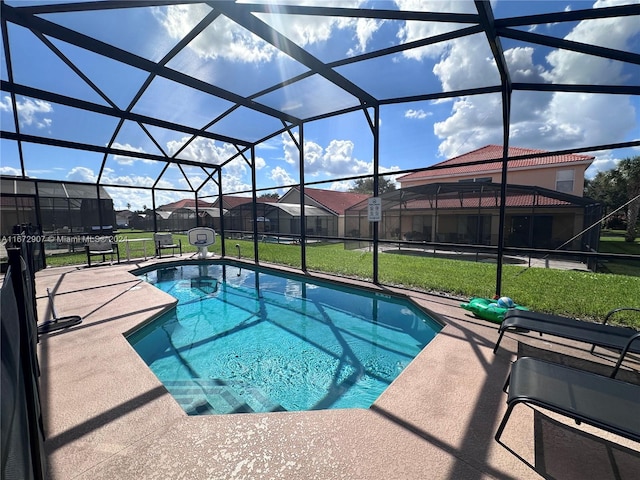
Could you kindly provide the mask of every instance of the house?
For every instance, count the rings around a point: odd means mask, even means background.
[[[543,150],[538,150],[515,147],[508,147],[508,157],[516,159],[508,161],[508,170],[507,183],[517,185],[533,185],[581,197],[583,193],[585,172],[594,160],[593,156],[570,154],[549,154]],[[501,183],[503,147],[499,145],[488,145],[481,148],[436,164],[429,170],[408,174],[397,179],[401,188],[440,182],[484,182]],[[467,165],[466,164],[495,158],[495,162]]]
[[[329,190],[306,187],[304,190],[305,196],[305,206],[311,206],[319,208],[330,214],[330,217],[324,216],[316,216],[314,225],[307,220],[307,229],[310,234],[337,236],[344,236],[344,219],[345,211],[350,207],[360,202],[365,201],[370,197],[370,195],[358,193]],[[283,203],[300,204],[300,191],[299,187],[293,187],[281,197],[278,203]],[[334,228],[329,228],[329,223],[336,226]]]
[[[198,199],[196,204],[196,199],[181,199],[181,200],[161,206],[156,208],[156,214],[157,230],[162,231],[185,231],[197,225],[216,228],[216,223],[219,224],[219,218],[220,214],[219,209],[213,207],[211,203]]]
[[[301,213],[302,211],[300,203],[264,202],[255,204],[257,228],[258,233],[274,236],[300,236],[302,229]],[[304,206],[307,235],[314,235],[335,236],[337,231],[337,217],[326,210],[310,205]],[[253,231],[254,209],[253,203],[245,203],[231,209],[225,216],[226,228],[235,233],[249,234]]]
[[[130,219],[133,214],[133,212],[127,209],[123,210],[116,210],[115,212],[116,224],[118,228],[125,228],[129,227]]]
[[[215,212],[215,222],[210,226],[220,233],[221,225],[219,220],[220,204],[221,202],[223,211],[225,226],[224,224],[225,233],[235,230],[243,230],[245,222],[239,222],[234,219],[242,209],[237,208],[242,205],[246,205],[247,212],[252,212],[250,207],[253,201],[253,196],[242,196],[225,194],[216,198],[211,207]],[[256,202],[261,203],[271,200],[268,198],[262,198],[258,197]]]
[[[217,197],[215,201],[211,204],[213,208],[219,208],[220,201],[222,201],[223,210],[228,210],[242,204],[252,202],[252,196],[242,196],[226,195],[222,195],[222,197]],[[260,201],[260,198],[257,199]]]
[[[347,207],[370,196],[367,195],[311,188],[305,188],[305,203],[304,207],[306,227],[306,235],[334,237],[343,235],[344,227],[344,212]],[[258,232],[274,235],[297,236],[301,234],[301,216],[300,191],[298,187],[293,187],[276,202],[268,198],[258,198],[258,202],[255,206]],[[238,202],[225,214],[226,228],[233,232],[253,232],[254,207],[249,197],[243,202],[236,197],[233,201]],[[231,205],[228,196],[224,196],[225,205]]]
[[[428,170],[409,174],[397,179],[402,188],[382,195],[383,219],[378,226],[381,239],[460,244],[497,245],[499,236],[501,192],[502,146],[489,145],[482,148],[437,164]],[[579,236],[580,232],[599,221],[601,208],[595,201],[583,197],[584,173],[594,159],[590,156],[569,154],[555,156],[544,151],[511,147],[509,153],[507,184],[505,203],[505,245],[510,246],[554,249],[565,246],[578,249],[597,246],[597,229],[591,229],[587,235]],[[366,217],[366,201],[349,208],[346,214],[347,231],[350,236],[368,238],[370,226]],[[476,163],[484,160],[496,160],[486,163]]]

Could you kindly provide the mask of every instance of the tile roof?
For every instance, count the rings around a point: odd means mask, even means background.
[[[194,208],[196,207],[195,199],[181,199],[181,200],[161,206],[156,208],[156,210],[165,211],[172,211],[177,209],[189,207]],[[212,204],[202,200],[198,200],[198,207],[208,208],[212,206]]]
[[[252,196],[244,196],[222,195],[223,204],[223,208],[230,209],[237,206],[242,204],[252,202]],[[215,204],[217,205],[218,203],[216,200]]]
[[[323,206],[339,215],[343,215],[346,209],[370,197],[372,195],[350,192],[346,192],[331,190],[319,189],[306,187],[304,190],[306,195]]]
[[[430,178],[445,177],[459,175],[479,174],[500,171],[502,167],[502,145],[488,145],[481,148],[436,164],[433,166],[449,168],[441,168],[408,174],[398,178],[399,182]],[[572,163],[591,163],[595,157],[586,155],[571,154],[551,155],[545,155],[547,151],[515,147],[509,147],[508,158],[532,155],[541,155],[528,158],[509,161],[509,170]],[[490,159],[501,160],[484,164],[460,166],[460,164]]]
[[[252,196],[242,196],[226,195],[222,195],[223,203],[223,208],[228,210],[243,204],[252,202]],[[271,198],[261,197],[257,197],[257,203],[265,203],[273,200]],[[218,199],[211,205],[218,207]]]

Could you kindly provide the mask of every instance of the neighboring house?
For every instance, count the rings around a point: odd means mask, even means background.
[[[346,209],[362,201],[365,201],[371,196],[366,194],[328,190],[305,187],[305,206],[311,206],[319,208],[331,214],[336,220],[330,220],[326,217],[322,217],[318,216],[314,219],[316,223],[312,225],[307,218],[307,229],[309,234],[340,236],[344,236],[344,217]],[[297,187],[293,187],[279,199],[278,203],[285,203],[300,204],[300,189]],[[337,225],[336,229],[331,229],[333,233],[328,233],[328,222]]]
[[[219,209],[213,207],[211,203],[202,200],[198,200],[196,205],[196,199],[182,199],[156,208],[156,213],[157,229],[160,231],[185,231],[198,225],[211,227],[215,229],[219,224]]]
[[[311,188],[305,188],[305,209],[306,235],[313,236],[326,236],[330,237],[343,236],[344,228],[344,212],[347,207],[369,197],[368,195]],[[301,235],[301,218],[300,189],[294,186],[275,203],[268,198],[258,198],[258,203],[255,207],[258,232],[273,235]],[[225,216],[225,225],[230,231],[248,233],[253,231],[254,208],[250,197],[232,197],[224,196],[224,204],[231,206],[232,202],[237,202],[229,210]]]
[[[237,230],[246,230],[247,221],[245,217],[252,214],[252,209],[251,205],[253,200],[253,196],[239,196],[226,194],[221,197],[217,197],[215,201],[210,205],[217,213],[218,217],[220,209],[220,202],[222,202],[223,212],[225,224],[225,232]],[[217,231],[221,231],[219,218],[217,218],[213,228]],[[257,197],[257,203],[264,203],[271,200],[270,198],[263,198]],[[238,215],[243,216],[242,220],[238,220]],[[242,205],[246,206],[243,208],[238,208]],[[252,227],[248,229],[253,230]]]
[[[118,228],[127,228],[129,225],[130,219],[133,214],[134,213],[129,210],[122,210],[118,211],[115,211],[116,224]]]
[[[133,212],[129,218],[128,223],[129,227],[133,229],[141,230],[146,231],[153,231],[153,215],[150,210],[147,210],[147,213],[143,213]]]
[[[581,197],[584,189],[584,173],[594,160],[593,156],[571,154],[559,155],[547,155],[546,151],[514,147],[509,147],[508,157],[528,157],[523,159],[508,161],[507,183],[518,185],[532,185]],[[445,182],[484,182],[501,183],[501,179],[503,147],[498,145],[490,145],[439,163],[435,165],[436,169],[413,173],[397,178],[401,188],[430,183]],[[460,164],[490,159],[498,160],[490,163],[463,166]]]
[[[217,197],[215,201],[212,204],[212,208],[219,208],[220,200],[222,197],[222,202],[223,210],[229,210],[239,205],[252,202],[252,196],[240,196],[228,195],[224,195],[221,197]],[[258,197],[258,202],[262,201]]]
[[[490,145],[474,151],[434,165],[434,169],[409,174],[397,179],[402,188],[382,195],[383,217],[379,231],[381,239],[393,239],[464,244],[498,245],[502,146]],[[584,173],[595,157],[580,155],[547,155],[544,151],[511,147],[509,157],[527,156],[522,159],[509,161],[507,181],[505,227],[505,244],[509,246],[544,248],[597,246],[597,228],[590,230],[588,235],[572,240],[580,232],[598,221],[601,206],[591,199],[583,198]],[[349,236],[366,238],[371,236],[365,201],[347,211],[347,232]],[[479,161],[488,159],[498,159],[489,163],[463,166],[462,163]]]
[[[297,203],[261,202],[255,205],[258,233],[274,236],[298,236],[301,232],[301,205]],[[304,208],[305,213],[306,231],[308,235],[316,235],[335,236],[337,231],[337,217],[326,210],[306,204]],[[254,208],[253,203],[245,203],[231,209],[225,216],[225,227],[236,233],[250,234],[253,230]]]

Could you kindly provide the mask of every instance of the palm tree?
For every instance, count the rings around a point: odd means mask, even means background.
[[[627,229],[625,235],[625,242],[634,242],[637,236],[637,225],[640,208],[640,156],[624,158],[619,164],[617,170],[617,174],[619,178],[626,186],[627,197],[630,202],[627,207]]]

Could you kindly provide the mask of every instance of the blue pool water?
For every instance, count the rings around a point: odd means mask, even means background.
[[[177,307],[129,336],[130,343],[187,413],[192,415],[287,410],[310,410],[340,408],[368,408],[402,370],[440,330],[441,326],[411,304],[392,297],[355,289],[348,289],[328,283],[313,283],[294,276],[284,276],[228,265],[208,264],[182,266],[148,272],[140,277],[177,298]]]

